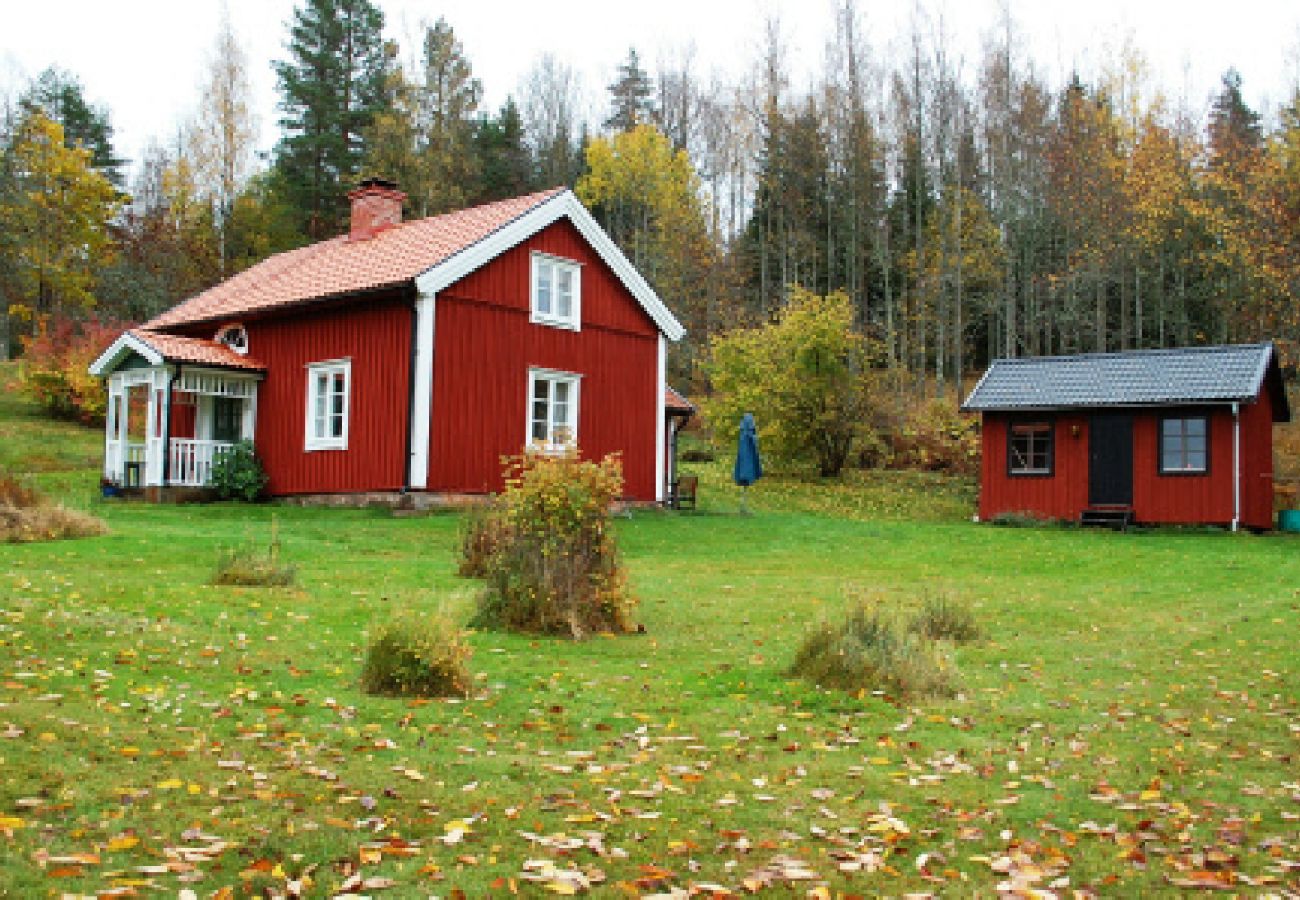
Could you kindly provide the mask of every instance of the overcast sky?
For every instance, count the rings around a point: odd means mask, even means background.
[[[764,21],[775,13],[786,31],[797,78],[806,83],[816,68],[830,30],[834,0],[550,0],[546,3],[493,0],[378,0],[387,17],[387,32],[409,49],[422,21],[446,17],[461,39],[492,109],[511,93],[539,54],[548,50],[580,70],[597,102],[628,47],[635,45],[650,70],[657,59],[693,43],[699,70],[736,77],[746,72],[757,53]],[[8,0],[0,17],[0,91],[55,63],[80,77],[91,100],[109,107],[120,153],[134,159],[151,138],[167,140],[194,106],[203,67],[220,14],[221,0]],[[1030,56],[1053,84],[1074,66],[1088,72],[1129,34],[1146,56],[1155,79],[1175,101],[1183,95],[1199,111],[1228,66],[1242,72],[1247,101],[1267,111],[1286,99],[1296,81],[1296,48],[1300,40],[1300,3],[1295,0],[1182,0],[1176,3],[1147,0],[1009,0]],[[249,55],[264,150],[276,139],[275,81],[269,62],[281,57],[294,0],[227,0],[232,22]],[[929,0],[927,9],[939,11],[969,74],[974,71],[981,36],[997,18],[1000,0]],[[915,4],[909,0],[858,0],[873,46],[883,55],[900,46]]]

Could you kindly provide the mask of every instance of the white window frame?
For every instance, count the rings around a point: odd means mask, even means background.
[[[582,266],[578,262],[535,251],[531,256],[530,279],[530,322],[577,331],[581,329],[581,302],[582,298],[581,279]],[[572,280],[570,311],[569,316],[561,316],[558,311],[559,286],[562,273],[567,273]],[[547,286],[551,309],[545,310],[540,308],[543,283]]]
[[[347,450],[350,418],[351,366],[350,358],[309,363],[306,367],[307,379],[305,413],[305,449],[309,451],[330,450]],[[343,374],[343,395],[341,436],[320,436],[317,432],[318,419],[315,415],[318,377],[322,375],[332,376]]]
[[[559,456],[578,447],[578,425],[580,417],[580,392],[582,375],[576,373],[533,367],[528,372],[525,426],[525,446],[529,451]],[[537,400],[537,386],[540,381],[548,384],[547,399],[547,440],[538,440],[533,436],[534,411]],[[569,388],[568,419],[562,423],[554,421],[554,386],[563,383]],[[556,430],[561,427],[568,429],[568,439],[564,441],[554,440]]]

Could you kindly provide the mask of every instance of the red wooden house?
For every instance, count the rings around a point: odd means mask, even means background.
[[[270,258],[123,334],[90,368],[109,382],[104,475],[112,481],[143,486],[204,486],[214,458],[238,439],[252,439],[268,474],[271,495],[421,492],[477,494],[501,489],[501,458],[526,449],[551,453],[576,443],[589,458],[621,452],[628,499],[663,500],[667,476],[665,344],[684,335],[680,324],[571,192],[562,188],[417,221],[401,221],[403,195],[387,182],[369,181],[353,193],[350,233]]]
[[[979,513],[982,520],[1015,513],[1088,523],[1217,524],[1265,529],[1272,526],[1272,423],[1289,421],[1290,413],[1273,345],[1261,344],[995,360],[962,407],[983,414],[982,480]]]

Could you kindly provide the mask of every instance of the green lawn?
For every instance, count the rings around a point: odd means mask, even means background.
[[[0,466],[30,472],[53,493],[108,520],[109,537],[0,549],[0,895],[27,896],[134,888],[141,893],[279,891],[309,872],[308,894],[324,897],[345,886],[404,895],[538,891],[519,877],[526,865],[582,869],[603,892],[648,893],[713,884],[739,891],[791,876],[799,893],[824,882],[834,894],[992,893],[998,884],[1136,894],[1200,885],[1300,891],[1299,541],[1289,537],[1167,531],[1122,535],[1064,529],[1001,529],[969,523],[971,487],[931,476],[868,476],[842,487],[768,479],[752,492],[756,515],[740,517],[722,465],[705,466],[698,514],[638,513],[617,525],[647,634],[575,643],[476,633],[477,697],[460,703],[372,699],[356,688],[366,628],[398,604],[445,604],[467,612],[475,586],[453,575],[458,517],[393,518],[383,512],[259,506],[155,507],[94,499],[100,433],[42,421],[8,391],[0,403]],[[919,599],[937,591],[965,597],[977,607],[990,637],[956,652],[965,690],[959,698],[899,709],[878,698],[821,693],[782,675],[806,626],[863,595]],[[301,584],[293,590],[219,589],[208,584],[219,547],[268,537],[272,515]]]

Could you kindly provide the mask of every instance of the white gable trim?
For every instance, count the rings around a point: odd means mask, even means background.
[[[163,355],[132,332],[125,332],[89,366],[89,372],[92,376],[103,377],[111,373],[130,353],[136,353],[148,361],[153,366],[161,365],[164,361]]]
[[[558,220],[567,217],[607,264],[655,323],[662,335],[673,341],[681,340],[686,331],[650,286],[599,225],[571,190],[566,190],[532,208],[522,215],[418,276],[416,282],[420,294],[435,294],[496,258]]]

